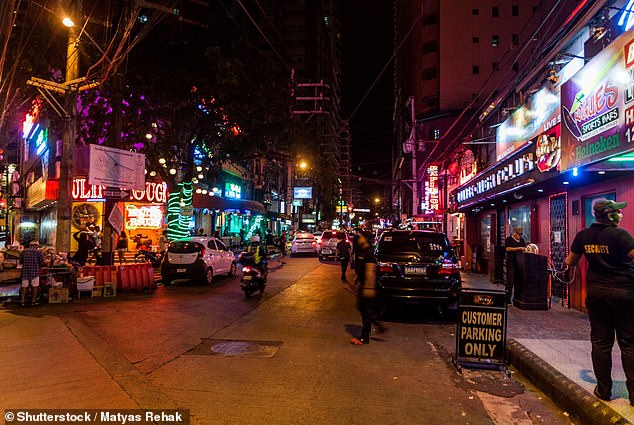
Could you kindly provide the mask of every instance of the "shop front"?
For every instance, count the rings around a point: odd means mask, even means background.
[[[195,223],[201,223],[200,227],[208,231],[208,235],[213,235],[212,229],[220,228],[220,236],[228,246],[237,247],[249,240],[256,232],[263,238],[268,228],[268,221],[264,205],[257,201],[241,199],[229,199],[214,195],[196,193],[193,195],[194,215]]]
[[[160,233],[164,226],[164,221],[167,198],[167,184],[163,182],[146,182],[146,190],[128,190],[126,199],[116,203],[114,207],[118,209],[123,219],[123,229],[129,237],[129,251],[143,247],[150,250],[157,250]],[[89,184],[85,177],[76,177],[73,181],[72,229],[71,234],[75,235],[82,231],[88,230],[90,226],[97,227],[102,230],[106,221],[105,212],[105,205],[104,186]],[[71,240],[71,251],[75,251],[78,247],[74,236]]]

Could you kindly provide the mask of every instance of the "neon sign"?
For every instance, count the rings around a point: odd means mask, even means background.
[[[230,183],[228,181],[225,185],[225,198],[241,199],[241,186],[238,185],[234,183]]]
[[[161,206],[157,205],[145,205],[139,206],[132,204],[126,204],[126,226],[128,229],[141,228],[161,228],[163,221],[163,214]]]
[[[146,182],[146,190],[133,190],[129,191],[131,200],[156,203],[167,203],[167,184],[164,182],[159,183],[153,182]],[[75,200],[100,199],[104,199],[103,193],[104,185],[93,185],[89,184],[86,178],[73,178],[72,197]]]
[[[428,178],[425,182],[425,199],[422,206],[423,211],[428,214],[435,213],[439,210],[439,190],[438,186],[439,172],[438,166],[432,164],[427,170],[427,174]]]

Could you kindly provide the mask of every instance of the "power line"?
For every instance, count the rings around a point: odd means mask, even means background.
[[[422,17],[423,10],[420,8],[419,14],[406,34],[395,49],[393,51],[390,57],[362,98],[358,104],[348,118],[348,120],[352,120],[352,119],[360,107],[366,99],[377,83],[389,65],[396,56],[396,55],[413,30],[416,25]]]

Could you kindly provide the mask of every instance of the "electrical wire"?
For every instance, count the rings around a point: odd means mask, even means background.
[[[348,121],[353,120],[352,119],[371,92],[374,88],[381,77],[389,65],[393,60],[404,43],[409,37],[409,36],[422,17],[423,11],[422,7],[421,7],[418,15],[412,24],[410,28],[406,34],[393,51],[390,57],[381,70],[362,98],[352,112],[348,118]]]

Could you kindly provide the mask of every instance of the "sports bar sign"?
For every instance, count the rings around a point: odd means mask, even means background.
[[[561,130],[561,171],[596,162],[634,149],[634,100],[634,31],[629,31],[615,40],[589,62],[561,87],[561,111],[563,124]]]

